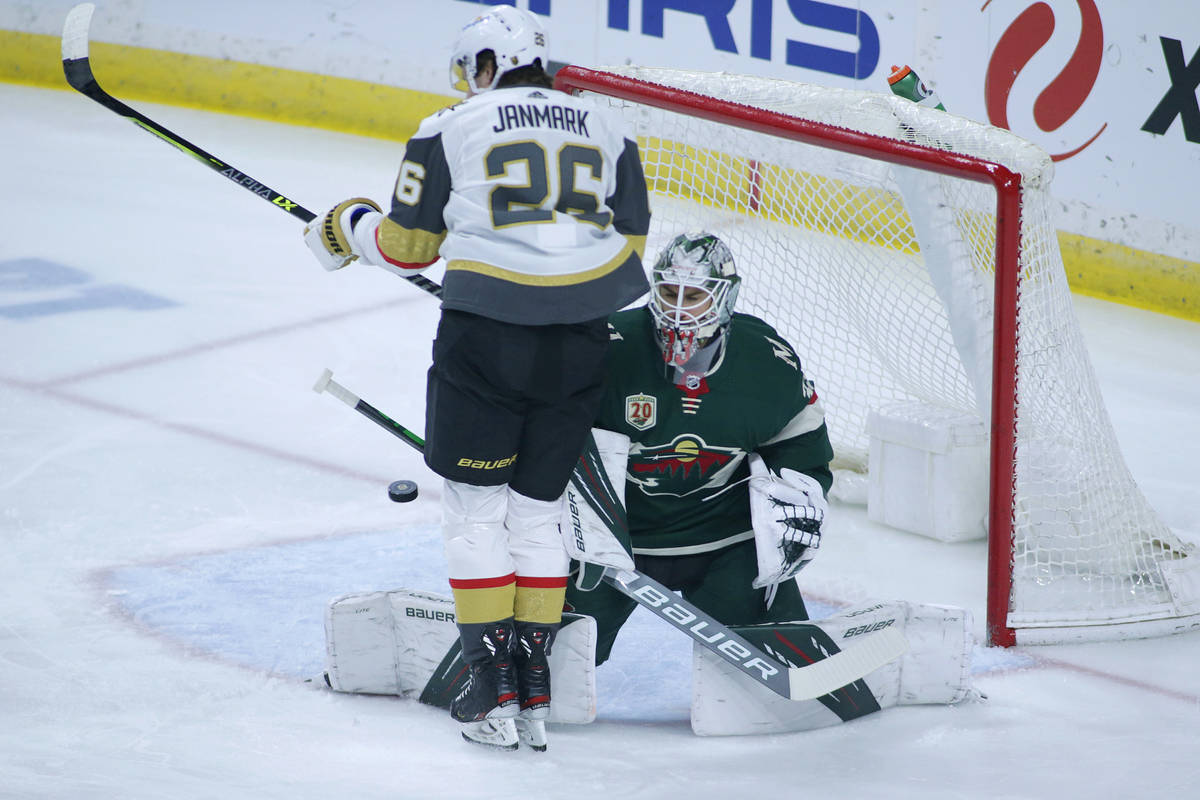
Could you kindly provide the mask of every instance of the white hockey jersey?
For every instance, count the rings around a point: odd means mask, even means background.
[[[646,189],[636,143],[625,136],[617,118],[586,99],[542,87],[516,86],[487,91],[425,119],[407,147],[390,210],[377,231],[376,242],[387,260],[400,268],[424,266],[440,256],[447,260],[442,306],[517,324],[573,323],[603,317],[640,297],[648,288],[641,260],[650,219]]]

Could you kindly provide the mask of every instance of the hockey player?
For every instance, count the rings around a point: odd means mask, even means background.
[[[638,149],[604,110],[583,99],[553,90],[548,74],[546,36],[536,16],[510,6],[494,6],[467,24],[458,34],[451,61],[451,81],[468,99],[425,119],[407,146],[388,214],[364,197],[343,201],[306,229],[305,240],[326,269],[338,269],[357,259],[403,274],[416,274],[441,256],[446,262],[442,308],[427,385],[425,462],[444,479],[443,533],[463,657],[472,671],[467,687],[450,706],[466,740],[512,749],[519,743],[513,717],[537,721],[549,714],[549,653],[561,617],[569,564],[558,534],[561,497],[597,411],[607,340],[606,316],[641,296],[648,287],[640,260],[650,215]]]
[[[804,620],[809,618],[794,576],[817,552],[832,475],[828,467],[833,455],[819,399],[793,348],[763,320],[733,311],[741,282],[728,247],[713,234],[678,235],[662,251],[652,269],[652,289],[648,305],[610,317],[611,344],[603,399],[595,426],[630,436],[625,492],[634,559],[638,570],[672,588],[727,625]],[[596,664],[607,660],[618,631],[637,604],[606,584],[589,591],[568,587],[567,609],[595,617],[598,629]]]

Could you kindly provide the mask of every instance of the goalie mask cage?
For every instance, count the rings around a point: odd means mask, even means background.
[[[676,233],[706,228],[728,241],[745,280],[737,307],[766,319],[795,345],[822,398],[839,468],[866,471],[870,410],[909,401],[990,422],[987,637],[994,646],[1158,635],[1200,627],[1200,556],[1161,522],[1131,478],[1102,401],[1074,312],[1050,213],[1051,161],[1043,150],[1011,133],[889,95],[747,76],[621,66],[603,72],[567,66],[557,73],[556,85],[617,109],[637,136],[654,212],[646,252],[653,252]]]

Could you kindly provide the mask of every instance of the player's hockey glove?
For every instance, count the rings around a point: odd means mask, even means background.
[[[768,606],[773,598],[778,584],[793,577],[815,557],[821,539],[821,529],[828,508],[821,485],[814,479],[795,470],[784,468],[779,475],[772,474],[757,453],[749,456],[751,514],[758,559],[758,576],[753,583],[754,588],[768,587]]]
[[[364,255],[363,247],[355,240],[354,226],[361,223],[364,216],[371,214],[382,215],[380,207],[368,198],[352,198],[337,205],[324,215],[311,221],[304,229],[304,241],[326,270],[333,271],[341,268]]]

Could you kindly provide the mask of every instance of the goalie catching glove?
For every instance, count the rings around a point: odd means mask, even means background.
[[[753,582],[753,588],[768,587],[766,601],[770,608],[778,584],[793,577],[815,557],[821,537],[821,528],[828,508],[821,485],[814,479],[795,470],[783,468],[778,476],[772,473],[757,453],[749,455],[751,517],[758,557],[758,576]]]
[[[374,232],[383,216],[379,206],[367,198],[352,198],[337,205],[324,215],[309,222],[304,228],[304,241],[327,272],[343,268],[358,258],[372,264],[381,264],[372,256],[379,251],[374,241]],[[355,231],[356,224],[361,235],[356,238]]]

